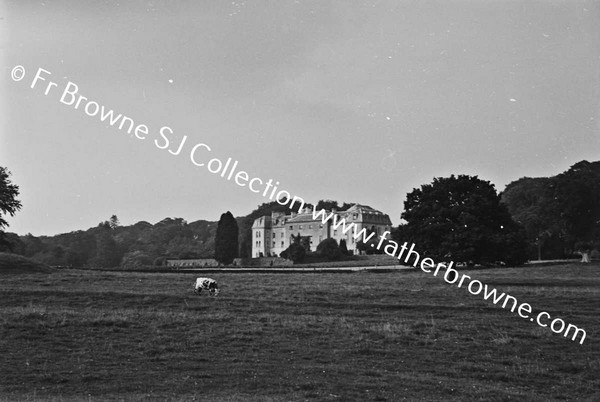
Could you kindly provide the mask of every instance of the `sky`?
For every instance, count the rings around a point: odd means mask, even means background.
[[[227,210],[240,217],[270,199],[234,182],[209,171],[206,165],[213,157],[225,162],[229,157],[250,177],[279,183],[279,187],[312,203],[324,198],[369,205],[388,214],[395,226],[399,222],[407,192],[440,177],[458,174],[478,175],[501,190],[514,179],[556,175],[581,160],[600,161],[600,1],[485,1],[463,0],[423,1],[146,1],[54,1],[0,1],[0,164],[12,172],[11,180],[19,186],[23,208],[8,220],[11,233],[49,235],[90,228],[116,214],[124,226],[145,220],[153,224],[167,217],[216,220]],[[127,116],[143,128],[137,133],[101,120],[95,106]],[[82,99],[78,108],[70,104],[69,83],[75,84]],[[174,154],[185,137],[180,154]]]

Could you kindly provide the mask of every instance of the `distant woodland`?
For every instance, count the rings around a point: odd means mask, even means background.
[[[211,258],[215,255],[215,236],[218,222],[202,220],[188,222],[182,218],[166,218],[154,224],[144,221],[128,226],[121,225],[117,216],[113,216],[92,228],[51,236],[18,235],[13,233],[3,233],[4,241],[0,251],[9,251],[54,266],[91,267],[131,267],[151,265],[164,265],[166,258],[182,259]],[[497,197],[525,238],[528,259],[548,259],[570,257],[581,251],[598,249],[600,245],[600,162],[580,161],[565,172],[552,177],[532,178],[525,177],[511,182],[501,194],[496,194],[492,184],[493,197]],[[432,227],[437,227],[440,236],[452,232],[460,219],[471,219],[474,226],[462,231],[472,237],[479,232],[477,225],[480,220],[471,217],[487,215],[482,203],[449,202],[440,199],[451,193],[457,194],[456,188],[441,189],[442,181],[435,179],[433,185],[426,185],[408,194],[404,211],[414,210],[413,215],[404,213],[403,217],[411,217],[419,224],[412,228],[406,222],[395,229],[395,237],[430,236]],[[235,218],[239,229],[239,257],[251,257],[251,225],[256,218],[274,212],[290,212],[287,207],[273,202],[260,205],[248,215]],[[344,210],[353,204],[322,199],[315,207],[320,208]],[[444,180],[444,185],[465,186],[467,181],[460,177],[452,183]],[[475,189],[462,188],[465,198],[476,193]],[[419,211],[428,211],[426,217],[414,215]],[[425,198],[426,191],[434,196],[430,201]],[[429,208],[423,208],[428,201],[432,203]],[[458,216],[454,222],[450,216]],[[426,221],[434,224],[423,225]]]

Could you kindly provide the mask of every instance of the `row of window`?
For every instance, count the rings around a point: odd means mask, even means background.
[[[290,225],[288,229],[292,231],[295,230],[293,225]],[[298,225],[298,230],[301,230],[305,227],[302,225]],[[309,224],[308,227],[309,231],[311,229],[313,229],[313,225],[311,224]],[[323,229],[323,224],[320,224],[319,227],[319,229]],[[316,225],[315,226],[316,228]]]
[[[261,241],[256,241],[256,247],[259,248],[261,247]],[[272,248],[275,248],[276,246],[276,241],[272,241]],[[281,241],[281,246],[279,247],[285,247],[285,242],[283,241]],[[356,243],[355,242],[355,240],[353,237],[350,239],[352,244]],[[319,236],[319,243],[323,240],[322,236]],[[310,239],[310,244],[312,245],[313,243],[312,236]]]
[[[375,232],[379,235],[381,235],[383,231],[381,227],[377,227]],[[261,231],[256,231],[256,238],[261,238]],[[337,230],[333,230],[333,236],[337,236]],[[284,238],[284,234],[282,231],[280,234],[280,238]],[[275,239],[276,237],[276,233],[272,233],[272,238]],[[303,225],[299,225],[299,229],[301,230],[303,229]],[[308,225],[308,229],[312,229],[312,225]],[[293,226],[289,226],[290,230],[293,231]],[[323,228],[323,225],[321,223],[320,228]],[[385,230],[389,230],[387,227],[383,229]],[[346,236],[350,236],[349,234]]]

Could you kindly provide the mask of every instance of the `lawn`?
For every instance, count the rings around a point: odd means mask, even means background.
[[[571,264],[547,267],[490,269],[464,272],[533,306],[534,312],[545,311],[588,331],[583,345],[554,333],[466,291],[423,272],[300,274],[209,274],[222,285],[219,297],[192,294],[195,275],[65,270],[48,274],[5,274],[0,277],[0,400],[20,401],[99,400],[319,401],[476,400],[600,400],[600,265]]]

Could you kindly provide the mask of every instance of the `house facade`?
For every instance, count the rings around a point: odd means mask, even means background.
[[[354,228],[344,233],[341,225],[335,230],[332,226],[332,219],[323,224],[321,218],[313,219],[313,209],[307,208],[298,213],[293,212],[289,215],[274,212],[269,216],[260,217],[255,220],[252,227],[252,257],[271,256],[278,256],[293,242],[292,235],[297,236],[308,237],[311,251],[315,251],[318,244],[323,240],[329,238],[334,238],[338,243],[345,238],[348,251],[354,254],[360,254],[355,244],[361,239],[355,239],[354,234],[359,232],[363,229],[372,230],[378,235],[391,229],[391,221],[388,215],[365,205],[356,204],[345,211],[327,211],[327,217],[332,212],[336,212],[338,221],[344,218],[347,226],[354,223]]]

